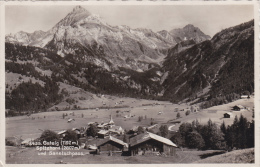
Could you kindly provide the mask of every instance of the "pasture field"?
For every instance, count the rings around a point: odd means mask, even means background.
[[[197,161],[193,162],[196,163],[254,163],[255,161],[255,157],[254,159],[255,153],[255,152],[254,148],[248,148],[250,149],[237,150],[230,152],[224,154],[218,155]]]
[[[89,122],[108,122],[111,114],[116,125],[120,126],[124,129],[128,130],[135,126],[151,126],[151,118],[154,119],[153,123],[172,125],[171,123],[166,123],[170,120],[181,121],[181,123],[171,127],[171,130],[178,130],[180,124],[184,122],[191,122],[196,119],[201,123],[204,124],[210,119],[220,125],[224,120],[227,125],[232,124],[235,115],[243,114],[248,120],[252,120],[252,110],[254,106],[254,98],[248,99],[241,99],[224,105],[216,106],[207,109],[192,113],[187,116],[185,114],[186,110],[190,109],[190,106],[186,104],[175,104],[165,101],[158,101],[138,99],[128,98],[114,98],[110,102],[111,104],[116,102],[123,101],[121,105],[128,107],[119,108],[101,109],[103,108],[95,109],[74,110],[66,111],[57,111],[37,113],[30,116],[24,116],[10,117],[6,118],[6,137],[17,136],[23,139],[30,138],[35,138],[39,137],[43,130],[48,129],[55,131],[59,131],[73,128],[86,127]],[[231,111],[231,107],[238,104],[240,104],[246,107],[250,107],[251,111],[246,110],[240,111],[233,111],[233,116],[230,118],[223,118],[223,113]],[[177,112],[173,112],[177,106],[181,117],[176,119]],[[73,118],[76,120],[69,123],[67,122],[68,118]],[[144,119],[140,122],[138,122],[138,117],[142,115]],[[63,113],[67,113],[69,115],[63,119],[62,117]],[[125,118],[125,116],[129,116],[130,112],[133,117]],[[98,104],[94,104],[98,107]]]
[[[210,119],[220,125],[224,120],[227,125],[232,124],[235,116],[242,114],[250,120],[252,119],[252,110],[254,106],[254,98],[248,99],[241,99],[228,104],[212,107],[207,109],[192,113],[186,117],[185,112],[191,107],[187,104],[175,104],[165,101],[157,101],[128,98],[111,98],[107,98],[107,104],[121,101],[122,108],[101,108],[100,100],[96,100],[95,106],[100,109],[89,109],[79,110],[59,111],[45,112],[33,114],[29,116],[24,116],[10,117],[6,118],[6,137],[16,136],[23,139],[40,137],[42,130],[49,129],[57,132],[63,130],[82,127],[86,127],[89,122],[108,122],[111,114],[116,125],[118,125],[127,130],[131,129],[134,126],[150,126],[152,117],[154,123],[170,125],[172,131],[178,130],[181,123],[186,122],[191,122],[196,119],[202,124],[206,123]],[[100,162],[108,164],[135,164],[140,163],[144,164],[173,163],[187,163],[198,162],[208,156],[213,156],[221,153],[217,151],[211,150],[203,151],[191,150],[177,151],[177,157],[149,156],[132,156],[134,157],[116,156],[110,157],[106,155],[88,155],[89,151],[85,149],[78,150],[86,154],[82,156],[71,156],[57,155],[53,156],[47,155],[38,155],[38,151],[34,148],[30,147],[22,148],[6,146],[6,163],[28,164],[47,163],[58,163],[62,162],[70,164],[84,163],[91,164],[95,164]],[[231,111],[231,107],[238,104],[251,108],[251,110],[233,111],[233,118],[223,118],[223,113]],[[181,116],[179,119],[176,119],[177,112],[175,112],[176,107]],[[177,124],[169,123],[170,119],[172,121],[181,121]],[[144,116],[143,120],[139,122],[138,119],[139,116]],[[68,123],[68,118],[73,118],[76,120]],[[66,113],[69,115],[63,119],[62,115]],[[130,116],[134,116],[125,118],[125,116]]]
[[[137,125],[143,125],[150,124],[149,119],[153,118],[158,121],[163,122],[168,121],[168,118],[163,115],[158,116],[158,111],[164,111],[168,116],[172,115],[171,113],[176,105],[174,105],[168,102],[163,102],[144,100],[140,100],[137,102],[133,102],[137,99],[127,98],[121,98],[125,100],[123,104],[129,106],[124,108],[98,109],[75,110],[67,111],[57,111],[37,113],[30,116],[24,116],[10,117],[6,118],[6,137],[15,136],[22,136],[22,139],[39,137],[43,130],[48,129],[56,131],[64,130],[74,128],[87,126],[88,122],[109,122],[111,114],[116,125],[123,126],[121,127],[128,130]],[[138,116],[144,116],[147,115],[147,121],[138,122]],[[67,122],[68,118],[73,118],[76,120],[69,123]],[[68,115],[64,120],[62,117],[63,113],[67,113]],[[124,118],[125,115],[131,115],[136,115],[130,118]],[[142,104],[150,104],[150,106],[142,106]],[[153,102],[154,103],[160,103],[157,105],[152,106]],[[72,114],[74,111],[74,117]],[[119,99],[116,100],[119,101]]]

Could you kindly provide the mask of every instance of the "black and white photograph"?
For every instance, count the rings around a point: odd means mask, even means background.
[[[54,3],[21,3],[4,2],[4,32],[2,36],[4,40],[3,64],[4,68],[4,108],[5,112],[3,120],[5,127],[1,135],[4,142],[5,164],[206,164],[243,164],[260,165],[256,160],[256,146],[260,146],[256,137],[259,133],[259,126],[254,118],[259,118],[255,103],[259,86],[255,81],[256,54],[258,17],[256,5],[253,1],[246,3],[201,3],[147,2],[137,1],[133,3],[123,1],[119,2]]]

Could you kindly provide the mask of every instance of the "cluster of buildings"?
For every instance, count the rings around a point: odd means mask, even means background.
[[[117,136],[121,136],[125,133],[121,126],[117,126],[115,125],[113,119],[112,121],[112,117],[110,117],[110,121],[107,123],[98,124],[97,126],[100,130],[99,129],[98,136],[99,140],[93,145],[90,145],[86,148],[93,150],[94,155],[95,154],[106,154],[135,155],[143,155],[147,154],[158,155],[165,154],[163,155],[171,156],[175,155],[177,145],[172,142],[171,140],[149,132],[145,132],[137,135],[138,134],[134,135],[127,140],[128,142],[122,140],[118,138],[117,137]],[[157,124],[152,126],[151,128],[158,126],[157,125]]]
[[[96,124],[97,128],[99,129],[98,136],[100,138],[105,138],[107,136],[122,135],[126,132],[124,130],[121,126],[116,126],[112,118],[112,116],[110,116],[110,121],[108,123],[104,123]],[[89,123],[89,125],[92,124],[94,123]]]
[[[176,155],[176,151],[177,145],[172,142],[171,140],[149,132],[144,132],[129,139],[129,142],[127,143],[121,140],[116,138],[117,137],[110,136],[101,140],[97,143],[96,147],[91,147],[96,151],[93,153],[98,154],[108,154],[113,155],[111,154],[130,155],[132,156],[137,155],[161,155],[172,156]]]
[[[231,110],[235,112],[238,111],[242,111],[246,110],[250,111],[251,109],[249,107],[245,107],[241,105],[237,105],[233,106]],[[225,113],[224,114],[224,118],[229,118],[233,117],[233,113],[231,112],[227,112]]]
[[[98,130],[97,136],[93,138],[86,138],[86,132],[88,127],[74,128],[70,129],[77,134],[78,139],[79,143],[81,149],[85,148],[90,150],[90,153],[95,154],[107,154],[112,155],[112,154],[132,156],[137,155],[164,155],[171,156],[175,155],[177,145],[170,140],[166,138],[160,136],[147,131],[143,133],[139,134],[136,133],[132,135],[127,137],[127,140],[121,138],[126,136],[124,129],[120,126],[116,126],[111,115],[108,123],[97,123],[91,122],[87,125],[95,124]],[[15,141],[15,142],[19,140],[19,145],[28,145],[29,141],[34,141],[34,139],[29,139],[23,140],[16,138],[10,138],[9,141]],[[66,129],[61,131],[57,132],[60,138],[64,138],[66,135]],[[150,126],[151,129],[158,126],[157,124]]]

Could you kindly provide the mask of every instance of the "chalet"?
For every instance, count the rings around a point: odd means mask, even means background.
[[[123,134],[124,134],[124,129],[120,126],[113,126],[109,129],[107,130],[112,134],[120,134],[118,135]]]
[[[137,155],[154,154],[158,155],[160,154],[164,154],[172,156],[176,154],[176,151],[177,145],[175,145],[172,141],[168,139],[149,132],[145,132],[145,133],[140,134],[132,138],[130,138],[130,143],[129,147],[130,149],[131,155]]]
[[[65,137],[66,133],[66,130],[63,130],[56,133],[60,136],[58,137],[62,138]]]
[[[85,135],[85,130],[84,129],[72,128],[72,132],[73,130],[77,135],[78,138],[84,137]]]
[[[240,111],[241,110],[245,108],[241,105],[235,105],[233,108],[234,111]]]
[[[226,112],[228,113],[224,113],[224,118],[231,118],[232,117],[232,113],[230,112]]]
[[[241,99],[249,99],[250,97],[250,95],[241,95]]]
[[[128,150],[128,144],[124,142],[123,141],[111,136],[109,136],[109,137],[102,140],[97,144],[98,151],[101,153],[107,153],[111,152],[116,153],[124,153],[122,152]]]
[[[159,126],[158,124],[153,124],[155,125],[152,125],[148,127],[147,126],[147,130],[150,130],[155,128]]]
[[[97,127],[99,129],[104,129],[104,125],[102,124],[98,124]]]
[[[70,118],[66,121],[69,123],[73,121],[75,121],[75,119]]]
[[[35,140],[36,139],[30,138],[28,138],[24,140],[21,142],[21,145],[27,146],[31,145],[29,144]]]
[[[97,147],[94,145],[88,145],[87,149],[88,148],[90,150],[97,150]]]
[[[23,140],[21,138],[13,137],[8,137],[5,139],[6,145],[19,146],[20,146]]]
[[[88,126],[93,125],[97,125],[97,123],[95,122],[90,122],[89,121]]]
[[[139,131],[138,130],[138,127],[140,126],[133,126],[130,130],[130,131],[135,132]]]
[[[107,130],[100,130],[98,133],[98,137],[100,138],[104,138],[109,135],[109,131]]]

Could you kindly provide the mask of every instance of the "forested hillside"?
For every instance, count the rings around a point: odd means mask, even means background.
[[[62,57],[48,50],[35,47],[6,43],[6,73],[11,75],[16,74],[20,74],[20,76],[15,84],[11,85],[6,81],[6,108],[21,111],[44,111],[49,107],[62,100],[65,96],[59,87],[59,83],[64,83],[75,86],[86,91],[97,94],[102,93],[113,95],[122,96],[149,98],[154,98],[160,90],[159,84],[160,76],[156,72],[157,66],[145,72],[139,72],[121,67],[120,70],[118,70],[111,72],[94,64],[82,61],[81,59],[74,55],[70,54],[64,57]],[[25,83],[25,77],[33,79]]]
[[[77,6],[70,13],[47,32],[39,31],[32,33],[20,32],[16,34],[6,36],[5,55],[6,81],[6,108],[21,112],[31,110],[44,111],[51,106],[64,100],[67,93],[61,83],[95,94],[101,94],[163,100],[168,100],[176,103],[182,102],[201,103],[201,108],[205,108],[226,103],[239,98],[242,93],[251,94],[254,90],[254,20],[232,27],[225,29],[218,33],[211,39],[198,28],[190,24],[182,28],[169,31],[163,30],[156,33],[149,29],[139,28],[133,29],[127,26],[111,26],[98,16],[90,13],[84,8]]]
[[[202,100],[210,100],[217,97],[222,96],[223,100],[227,100],[225,96],[234,93],[241,94],[245,91],[249,91],[251,94],[254,90],[254,22],[252,21],[224,30],[214,36],[212,40],[203,42],[199,44],[194,45],[191,47],[179,52],[174,49],[170,50],[164,62],[163,69],[169,74],[163,83],[165,90],[164,96],[170,98],[175,102],[188,98],[191,100],[199,98]]]

